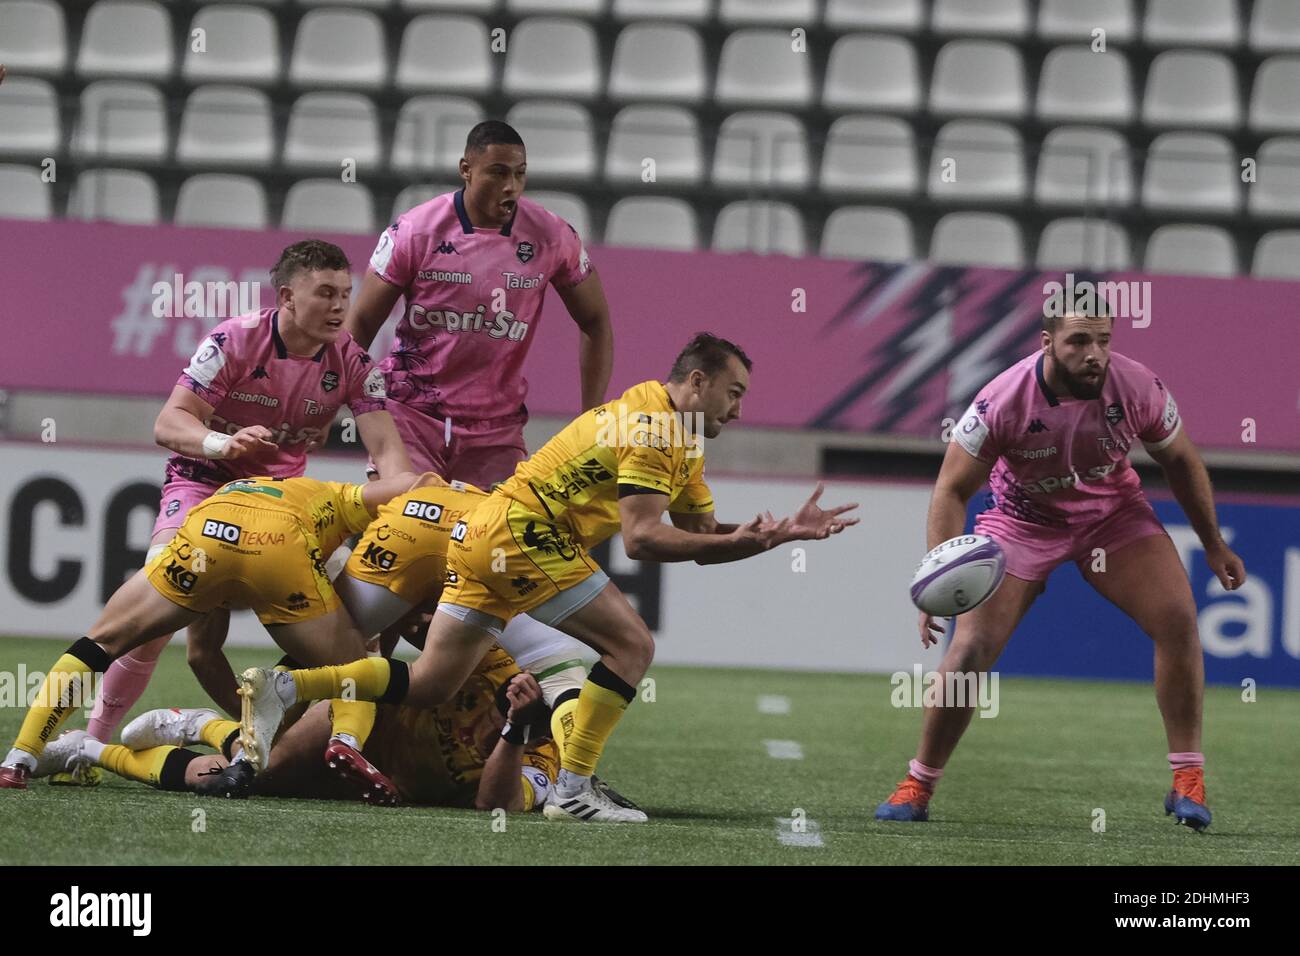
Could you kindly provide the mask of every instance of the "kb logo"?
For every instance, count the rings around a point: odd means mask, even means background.
[[[430,522],[438,522],[442,515],[443,507],[439,504],[415,500],[407,501],[402,513],[404,517],[411,517]]]
[[[210,519],[204,522],[201,533],[204,536],[231,543],[239,543],[242,531],[239,526]]]
[[[361,559],[364,564],[383,570],[390,570],[397,558],[397,554],[393,550],[384,549],[374,544],[368,544]]]

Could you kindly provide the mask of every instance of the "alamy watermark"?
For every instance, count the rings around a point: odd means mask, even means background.
[[[1152,299],[1152,283],[1146,280],[1106,281],[1076,280],[1073,272],[1066,272],[1064,284],[1054,280],[1044,283],[1042,290],[1044,296],[1043,315],[1049,318],[1058,318],[1068,315],[1097,315],[1100,307],[1116,319],[1130,319],[1133,328],[1148,328],[1151,323]]]
[[[999,673],[995,671],[985,672],[923,672],[921,664],[916,663],[911,672],[899,671],[891,675],[891,705],[896,708],[921,707],[972,707],[978,710],[980,718],[993,718],[999,714]]]
[[[597,410],[598,423],[595,441],[597,446],[611,448],[634,447],[647,447],[667,452],[674,448],[685,448],[687,458],[696,458],[704,454],[700,444],[704,429],[704,415],[699,412],[686,413],[671,411],[644,412],[620,403],[616,406],[602,407]]]

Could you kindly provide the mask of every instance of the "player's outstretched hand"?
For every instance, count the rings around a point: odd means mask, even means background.
[[[859,507],[856,502],[827,509],[819,507],[818,502],[824,490],[824,483],[819,482],[811,496],[795,514],[782,522],[788,522],[788,533],[794,536],[791,540],[820,540],[839,533],[847,527],[860,523],[858,518],[844,518],[840,516]]]
[[[1212,570],[1225,590],[1232,591],[1240,587],[1246,581],[1246,572],[1241,558],[1228,547],[1226,543],[1221,542],[1206,550],[1206,560]]]
[[[227,444],[223,458],[228,460],[243,457],[259,452],[274,451],[278,447],[270,440],[274,435],[266,426],[255,425],[243,428],[231,436],[231,441]]]
[[[936,618],[925,612],[920,612],[919,625],[922,645],[927,648],[938,643],[946,632],[946,618]]]

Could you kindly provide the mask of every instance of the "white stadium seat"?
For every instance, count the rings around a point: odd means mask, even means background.
[[[1200,225],[1164,225],[1155,230],[1149,238],[1146,249],[1144,268],[1148,272],[1211,276],[1228,278],[1238,275],[1237,250],[1230,234],[1222,228]]]
[[[912,43],[905,38],[862,34],[850,34],[839,38],[831,48],[822,95],[822,106],[832,110],[871,110],[913,112],[922,106],[921,84],[916,52]]]
[[[1055,220],[1047,225],[1040,236],[1036,264],[1039,269],[1118,271],[1130,269],[1132,265],[1131,249],[1128,235],[1118,224],[1095,218],[1067,218]]]
[[[586,202],[580,196],[566,192],[539,190],[528,190],[525,194],[527,198],[541,205],[570,224],[586,243],[595,243],[598,238],[592,235],[592,222]]]
[[[1103,29],[1108,52],[1113,44],[1122,45],[1136,40],[1137,32],[1133,0],[1089,0],[1085,5],[1076,0],[1041,0],[1038,13],[1037,33],[1040,38],[1048,42],[1092,43],[1094,29]]]
[[[925,0],[828,0],[825,13],[825,25],[832,30],[861,29],[914,33],[921,32],[925,22]]]
[[[750,252],[764,254],[805,255],[807,246],[804,224],[798,210],[788,203],[754,200],[732,202],[721,209],[714,224],[712,250],[720,252]]]
[[[305,7],[339,6],[356,7],[363,7],[377,10],[381,10],[391,6],[396,0],[297,0],[298,4]],[[272,2],[282,2],[282,0],[272,0]]]
[[[703,41],[698,33],[691,27],[679,24],[642,23],[629,25],[620,31],[614,45],[607,95],[615,101],[650,99],[660,102],[697,103],[703,101],[708,89],[708,79]]]
[[[81,172],[70,191],[67,213],[69,218],[91,221],[107,221],[125,224],[151,225],[159,222],[159,199],[157,186],[150,176],[140,171],[113,169],[98,169]]]
[[[4,63],[12,73],[39,76],[57,76],[65,71],[68,59],[68,46],[66,25],[62,8],[52,0],[0,0],[0,63]]]
[[[455,176],[469,130],[486,116],[477,102],[461,97],[428,95],[411,97],[405,101],[397,118],[391,153],[391,169],[404,173],[427,173],[429,172]]]
[[[937,54],[930,90],[929,108],[931,112],[941,115],[984,115],[1000,117],[1020,117],[1025,113],[1027,100],[1023,62],[1019,51],[1009,43],[990,40],[955,40],[944,45]]]
[[[336,179],[315,179],[300,181],[292,185],[286,193],[281,222],[282,229],[314,233],[370,233],[376,231],[373,202],[369,189],[360,183],[343,183]]]
[[[604,240],[607,245],[674,251],[694,251],[700,247],[699,228],[693,208],[685,200],[665,197],[632,197],[619,200],[611,208],[606,225]]]
[[[43,181],[40,170],[32,166],[0,164],[0,219],[47,220],[52,218],[52,205],[53,185]]]
[[[99,0],[89,9],[84,23],[76,66],[78,75],[87,78],[120,78],[162,80],[171,75],[174,64],[174,45],[169,14],[163,6],[150,0]]]
[[[718,0],[717,18],[721,23],[729,27],[757,24],[778,24],[794,26],[817,26],[820,12],[818,0]]]
[[[902,211],[886,208],[862,206],[849,206],[835,209],[828,218],[822,230],[819,255],[824,258],[846,258],[872,261],[895,262],[917,259],[911,222]]]
[[[802,123],[792,114],[756,111],[746,111],[733,114],[724,119],[719,129],[712,173],[712,183],[723,186],[771,186],[798,190],[808,184],[810,176],[807,135]]]
[[[653,159],[654,183],[693,185],[703,181],[704,171],[703,153],[697,121],[691,112],[679,106],[626,106],[613,119],[605,158],[604,175],[610,182],[642,182],[647,159]]]
[[[61,149],[61,127],[57,94],[53,86],[44,80],[21,77],[10,77],[0,87],[0,156],[9,157],[25,156],[41,158],[57,155]]]
[[[1129,123],[1135,115],[1133,87],[1128,61],[1122,52],[1112,50],[1100,55],[1081,45],[1053,49],[1044,60],[1037,93],[1036,112],[1039,119],[1050,122],[1074,122],[1079,121]]]
[[[1290,51],[1300,51],[1300,5],[1293,0],[1255,0],[1252,11],[1248,42],[1253,51],[1266,53]]]
[[[190,166],[239,165],[264,167],[273,162],[275,155],[275,143],[271,105],[265,93],[251,88],[210,85],[197,88],[186,101],[177,141],[176,158],[179,163]]]
[[[985,121],[959,120],[945,124],[936,135],[928,181],[928,194],[935,200],[955,199],[994,202],[1018,202],[1025,196],[1027,188],[1022,142],[1019,133],[1009,125]]]
[[[1270,232],[1261,237],[1255,248],[1251,271],[1252,276],[1260,278],[1287,279],[1300,279],[1300,230],[1293,229]]]
[[[559,178],[590,180],[597,172],[594,129],[590,114],[581,105],[555,100],[524,100],[515,104],[506,115],[506,122],[515,128],[526,144],[528,159],[528,174],[531,181]]]
[[[506,9],[509,13],[519,16],[535,14],[549,14],[573,16],[595,19],[600,18],[606,12],[607,0],[506,0]]]
[[[1132,202],[1135,193],[1131,165],[1132,159],[1126,139],[1119,132],[1099,128],[1062,126],[1052,130],[1044,139],[1038,162],[1034,198],[1042,205],[1060,205],[1125,206]]]
[[[795,52],[790,32],[780,29],[737,29],[725,38],[720,55],[714,99],[722,106],[761,105],[803,107],[811,105],[813,86],[809,55],[804,52]]]
[[[533,96],[551,96],[582,99],[592,98],[600,92],[603,78],[598,53],[598,42],[594,28],[589,24],[576,20],[557,18],[531,18],[518,23],[510,35],[503,77],[503,92],[512,97]]]
[[[1008,216],[990,213],[962,212],[947,214],[936,223],[931,239],[929,259],[936,264],[1009,268],[1020,268],[1025,265],[1024,244],[1019,225]]]
[[[1293,219],[1300,216],[1300,138],[1277,137],[1264,142],[1258,150],[1255,182],[1246,184],[1248,208],[1252,216],[1263,218],[1279,216]]]
[[[145,161],[163,159],[168,149],[167,117],[163,96],[156,87],[143,83],[108,81],[97,81],[83,88],[72,144],[72,153],[80,159],[95,158],[130,159]]]
[[[1167,133],[1156,138],[1149,148],[1143,180],[1142,201],[1145,208],[1166,211],[1192,210],[1198,212],[1233,213],[1240,207],[1241,169],[1235,150],[1225,138],[1213,134]]]
[[[445,193],[458,191],[463,186],[463,182],[445,182],[436,184],[430,183],[414,184],[403,189],[395,198],[390,221],[395,221],[403,214],[411,209]]]
[[[289,82],[300,87],[332,87],[376,90],[384,85],[388,74],[388,52],[382,21],[372,11],[322,8],[307,11],[298,24],[288,75]]]
[[[920,181],[917,155],[912,127],[905,121],[894,117],[844,116],[834,120],[828,131],[819,180],[821,191],[835,193],[911,195],[918,190]]]
[[[1273,56],[1264,61],[1255,71],[1249,111],[1249,127],[1256,131],[1300,131],[1300,97],[1296,96],[1300,88],[1300,56]]]
[[[678,22],[703,22],[712,15],[714,0],[613,0],[611,13],[615,19],[624,21],[662,19]]]
[[[262,185],[256,179],[245,176],[212,173],[192,176],[180,186],[173,221],[179,226],[234,228],[260,230],[268,227],[267,201]]]
[[[1207,51],[1168,51],[1158,55],[1149,67],[1142,119],[1146,125],[1156,127],[1206,128],[1223,129],[1233,128],[1241,124],[1240,103],[1235,67],[1226,55]]]
[[[1026,0],[933,0],[930,28],[934,33],[945,36],[958,35],[973,36],[982,35],[1012,38],[1024,37],[1028,32],[1030,24],[1030,13]]]
[[[1186,46],[1223,48],[1234,47],[1240,43],[1241,31],[1237,0],[1147,0],[1143,39],[1146,44],[1153,47]]]
[[[354,160],[359,170],[371,170],[377,167],[381,156],[378,115],[372,102],[361,94],[314,92],[304,94],[293,104],[286,133],[283,156],[285,166],[292,169],[332,169],[336,174],[343,170],[342,162],[346,159]]]
[[[206,82],[272,84],[278,82],[282,69],[278,25],[273,16],[265,9],[239,4],[222,5],[200,8],[191,24],[190,36],[199,29],[204,31],[204,50],[200,53],[187,43],[182,69],[183,78],[190,83]]]
[[[403,34],[394,81],[397,88],[404,91],[435,90],[441,93],[460,93],[481,94],[490,90],[494,82],[494,71],[489,36],[485,23],[477,17],[427,14],[415,17],[407,26]]]
[[[501,0],[397,0],[401,9],[408,11],[427,11],[432,10],[448,12],[467,13],[478,15],[494,13],[500,9]]]

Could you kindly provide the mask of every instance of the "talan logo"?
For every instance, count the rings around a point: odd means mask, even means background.
[[[333,371],[328,371],[322,376],[321,385],[325,392],[331,392],[338,387],[339,381],[339,376],[337,372]]]
[[[437,522],[442,518],[443,509],[440,504],[416,500],[410,500],[405,505],[402,512],[403,516],[410,517],[429,522]]]
[[[523,263],[529,262],[535,256],[535,250],[533,244],[527,241],[518,242],[516,253],[518,259]]]
[[[204,521],[201,531],[203,536],[234,544],[239,543],[243,531],[240,526],[219,521],[212,519]]]
[[[152,896],[149,892],[123,893],[82,893],[75,884],[68,893],[56,893],[51,898],[50,925],[54,927],[123,927],[132,929],[132,935],[139,937],[151,935]]]

